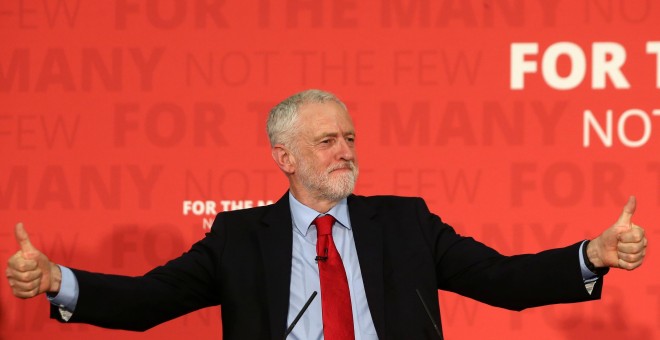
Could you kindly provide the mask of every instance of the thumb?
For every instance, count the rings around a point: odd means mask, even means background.
[[[15,232],[15,237],[23,253],[27,254],[36,252],[37,250],[31,243],[27,232],[24,227],[22,222],[16,223]]]
[[[623,209],[623,211],[617,222],[620,224],[627,226],[631,226],[632,224],[631,220],[636,208],[636,200],[635,196],[630,196],[629,199],[625,205]]]

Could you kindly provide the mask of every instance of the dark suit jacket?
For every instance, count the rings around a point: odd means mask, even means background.
[[[565,248],[549,250],[538,254],[507,257],[470,238],[461,236],[430,212],[422,199],[387,196],[365,197],[352,195],[347,199],[357,252],[370,311],[380,339],[411,339],[438,338],[416,294],[418,289],[430,308],[433,319],[440,323],[440,313],[437,298],[437,289],[449,290],[491,305],[516,310],[549,304],[583,301],[600,298],[602,283],[600,279],[592,294],[588,294],[582,281],[578,255],[579,243]],[[69,322],[83,322],[109,328],[144,330],[194,310],[213,305],[222,305],[222,315],[224,339],[281,339],[287,326],[292,249],[292,222],[287,194],[273,205],[218,214],[211,232],[180,257],[139,277],[127,277],[74,270],[80,289],[76,310]],[[54,307],[50,315],[59,319],[59,314]]]

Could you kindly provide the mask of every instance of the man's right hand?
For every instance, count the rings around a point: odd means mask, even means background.
[[[31,244],[28,234],[24,228],[22,223],[18,223],[15,228],[15,236],[20,248],[20,250],[9,258],[6,274],[12,291],[15,296],[21,298],[30,298],[45,292],[56,294],[59,292],[61,280],[61,271],[58,265],[51,262],[46,255],[42,253]]]

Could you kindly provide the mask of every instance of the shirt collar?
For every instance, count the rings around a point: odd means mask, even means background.
[[[306,236],[309,228],[315,218],[323,214],[301,203],[289,191],[289,197],[290,207],[294,229],[298,230],[301,235]],[[350,230],[351,227],[346,197],[344,198],[326,213],[333,216],[340,225]]]

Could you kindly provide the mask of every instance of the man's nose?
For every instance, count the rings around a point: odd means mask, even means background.
[[[355,150],[351,144],[349,144],[349,141],[344,138],[340,138],[338,144],[338,157],[341,159],[349,161],[353,161],[355,158]]]

